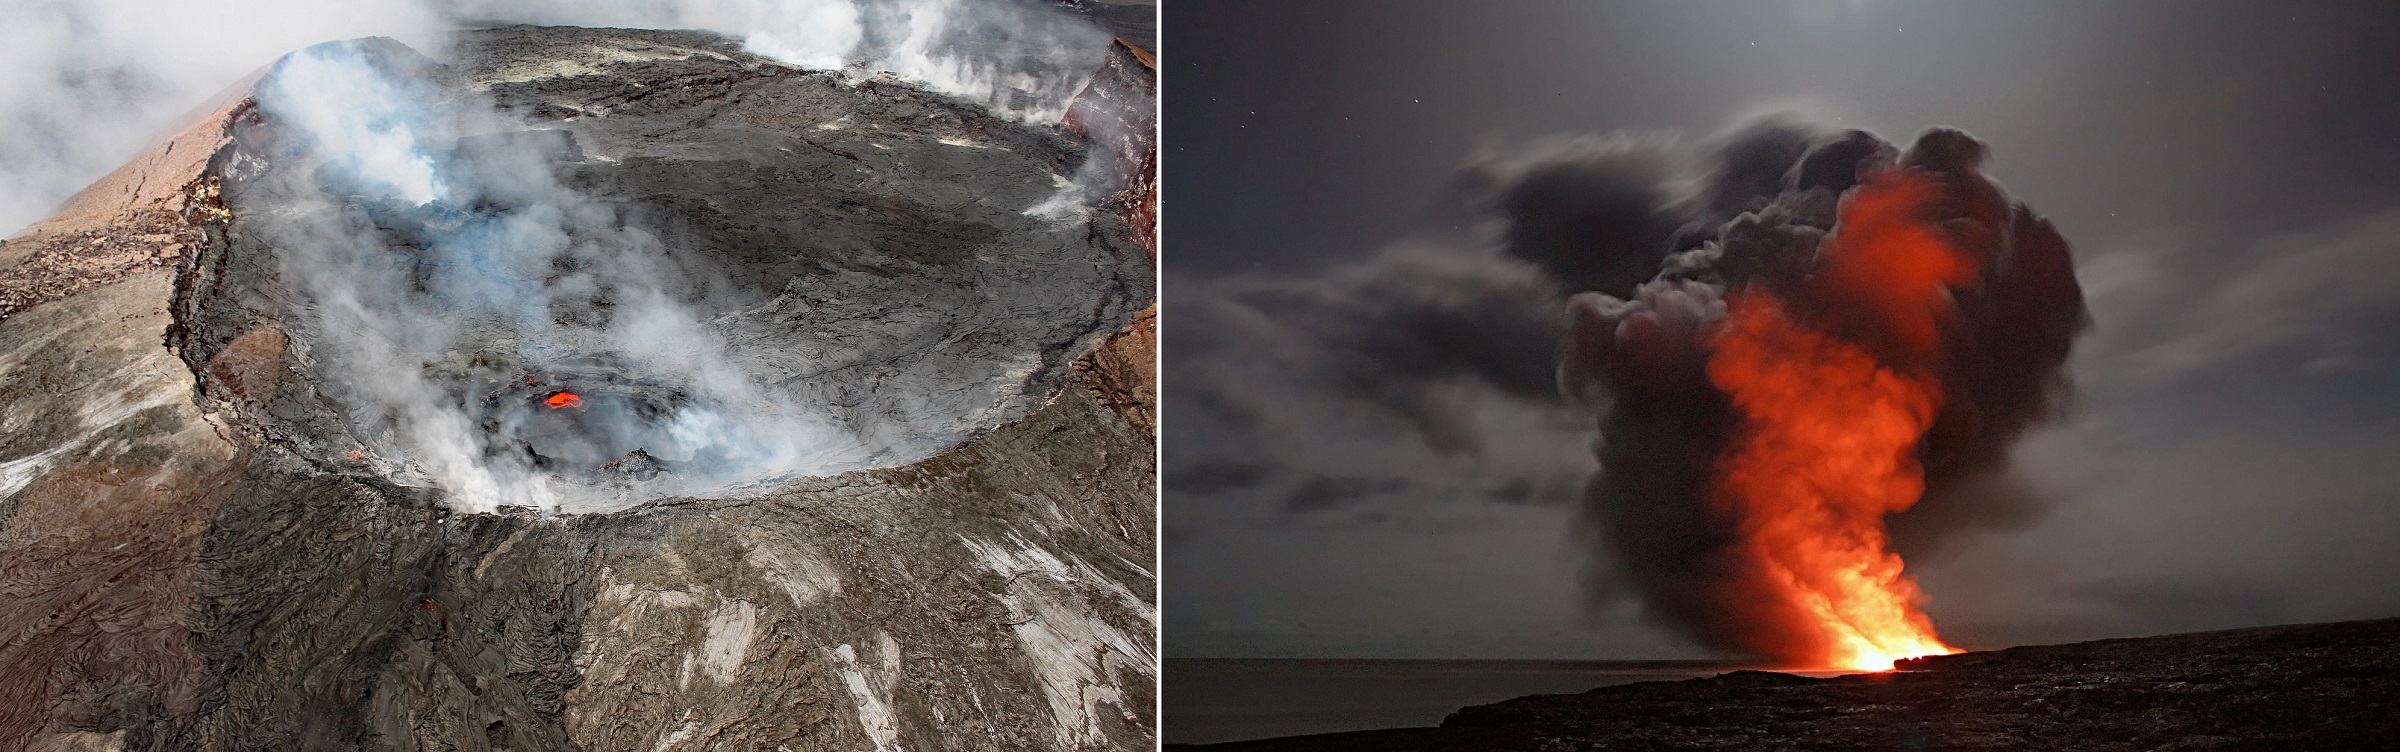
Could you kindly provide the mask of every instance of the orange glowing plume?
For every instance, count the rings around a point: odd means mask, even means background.
[[[1796,319],[1774,294],[1758,286],[1729,296],[1729,315],[1713,336],[1707,377],[1730,398],[1743,422],[1738,436],[1720,459],[1713,503],[1737,522],[1750,563],[1760,568],[1774,596],[1805,623],[1786,626],[1815,648],[1817,665],[1854,670],[1888,671],[1898,659],[1959,652],[1941,641],[1920,606],[1924,598],[1887,545],[1884,517],[1916,504],[1925,487],[1916,447],[1941,407],[1943,388],[1931,365],[1939,353],[1940,330],[1951,310],[1948,287],[1971,281],[1978,272],[1972,259],[1952,247],[1921,210],[1939,196],[1939,187],[1920,173],[1892,172],[1874,176],[1844,200],[1810,291],[1855,304],[1867,327],[1886,336],[1874,350]]]
[[[579,408],[584,404],[580,396],[571,392],[561,391],[549,396],[544,400],[544,404],[551,409]]]

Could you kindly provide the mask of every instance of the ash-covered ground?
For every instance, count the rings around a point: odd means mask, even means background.
[[[1610,686],[1579,694],[1533,696],[1458,710],[1436,728],[1391,729],[1205,745],[1169,745],[1170,750],[1241,752],[1409,752],[1443,750],[1695,750],[2322,750],[2385,749],[2400,736],[2400,619],[2259,628],[2018,648],[1914,659],[1895,672],[1818,678],[1773,672],[1741,671],[1707,678]]]
[[[285,63],[231,93],[219,108],[0,249],[0,731],[0,749],[1147,749],[1153,744],[1156,658],[1152,262],[1108,207],[1026,213],[1062,194],[1089,154],[1084,139],[1052,124],[1014,122],[887,77],[784,67],[709,33],[505,26],[468,32],[438,61],[384,40],[334,46],[346,68]],[[419,194],[376,181],[373,163],[423,171],[440,190]]]

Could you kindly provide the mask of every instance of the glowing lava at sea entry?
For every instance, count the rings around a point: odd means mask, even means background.
[[[566,391],[562,391],[551,395],[544,400],[544,404],[551,409],[558,409],[577,408],[583,406],[583,400],[579,395]]]
[[[1837,230],[1825,239],[1817,270],[1797,294],[1832,303],[1824,316],[1802,318],[1762,284],[1731,293],[1727,317],[1709,340],[1708,380],[1729,397],[1741,421],[1736,436],[1720,457],[1710,503],[1739,530],[1745,564],[1759,569],[1768,597],[1782,601],[1780,611],[1804,623],[1783,625],[1815,652],[1817,666],[1870,671],[1890,670],[1898,659],[1959,652],[1941,641],[1919,605],[1925,600],[1889,546],[1884,517],[1915,505],[1925,490],[1925,472],[1917,457],[1919,443],[1936,419],[1944,396],[1936,366],[1941,355],[1941,330],[1953,314],[1950,289],[1976,279],[1976,260],[1953,247],[1922,209],[1941,195],[1933,177],[1908,170],[1875,173],[1842,202]]]

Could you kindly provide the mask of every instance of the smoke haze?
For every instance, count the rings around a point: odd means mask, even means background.
[[[1037,122],[1053,122],[1105,52],[1107,33],[1081,18],[1031,0],[969,3],[958,0],[691,0],[684,2],[641,0],[501,2],[497,0],[408,0],[401,2],[159,2],[155,0],[6,0],[0,3],[0,44],[10,51],[10,73],[0,81],[0,194],[0,234],[13,234],[174,127],[178,118],[208,105],[208,100],[288,51],[330,40],[386,35],[439,58],[447,30],[462,22],[708,29],[742,39],[749,51],[805,67],[880,70],[989,107],[1001,115]]]

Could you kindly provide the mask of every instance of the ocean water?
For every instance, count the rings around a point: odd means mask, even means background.
[[[1730,663],[1690,661],[1357,660],[1347,659],[1169,659],[1163,663],[1163,742],[1174,744],[1194,744],[1341,731],[1437,725],[1454,709],[1534,694],[1574,693],[1609,685],[1710,676],[1741,667]]]

